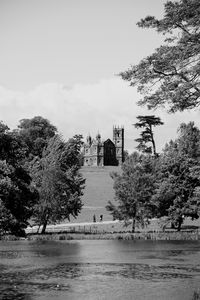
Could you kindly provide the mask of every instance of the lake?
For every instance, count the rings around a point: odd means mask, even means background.
[[[9,300],[43,300],[90,299],[94,300],[99,299],[137,299],[187,300],[191,299],[194,291],[200,289],[200,241],[161,241],[139,240],[135,241],[115,240],[95,240],[65,241],[53,242],[47,241],[37,242],[24,240],[11,242],[0,241],[0,299]]]

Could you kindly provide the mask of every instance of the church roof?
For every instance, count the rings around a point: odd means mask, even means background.
[[[113,141],[108,138],[105,142],[104,140],[104,144],[111,144],[115,146],[113,142],[111,142]]]

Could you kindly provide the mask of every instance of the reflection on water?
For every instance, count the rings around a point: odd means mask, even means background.
[[[0,242],[0,299],[15,300],[13,299],[31,300],[38,299],[42,300],[53,299],[61,300],[70,299],[174,299],[178,300],[191,299],[194,290],[200,287],[200,242],[172,242],[138,241],[87,241],[45,242],[30,242],[26,241],[14,242]]]

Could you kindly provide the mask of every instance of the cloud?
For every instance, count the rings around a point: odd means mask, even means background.
[[[112,129],[113,125],[123,125],[125,129],[125,148],[132,152],[137,144],[133,140],[138,137],[139,131],[131,125],[136,122],[136,115],[154,114],[161,117],[165,124],[155,129],[156,143],[160,151],[167,141],[176,137],[177,127],[183,122],[195,121],[196,126],[200,126],[199,115],[199,111],[190,111],[171,115],[167,114],[165,110],[149,111],[136,105],[139,96],[136,89],[129,87],[128,84],[117,77],[102,80],[94,84],[77,84],[69,88],[63,84],[55,83],[49,83],[41,85],[28,92],[12,91],[0,86],[0,119],[12,129],[17,127],[20,119],[33,117],[39,115],[49,119],[58,129],[63,135],[66,140],[76,134],[82,134],[85,138],[89,132],[93,136],[100,132],[103,139],[112,138]]]

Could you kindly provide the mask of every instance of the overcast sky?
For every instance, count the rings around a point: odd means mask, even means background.
[[[127,69],[131,64],[135,64],[161,44],[163,38],[152,30],[139,29],[135,23],[147,15],[154,15],[158,18],[162,17],[164,0],[25,0],[0,0],[0,119],[12,128],[16,128],[19,120],[23,118],[30,118],[39,115],[49,119],[67,139],[75,134],[81,133],[85,138],[88,133],[95,136],[98,131],[102,134],[102,138],[112,137],[112,125],[125,125],[125,148],[132,152],[135,146],[134,139],[138,137],[139,132],[132,125],[136,120],[136,116],[140,114],[155,114],[161,117],[166,124],[155,131],[158,147],[160,150],[170,138],[175,138],[177,128],[181,122],[187,122],[193,120],[199,127],[199,111],[194,111],[169,115],[164,111],[148,112],[143,108],[138,107],[136,103],[140,96],[135,89],[115,75]]]

